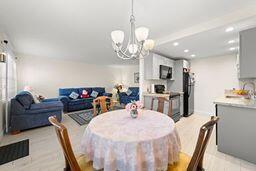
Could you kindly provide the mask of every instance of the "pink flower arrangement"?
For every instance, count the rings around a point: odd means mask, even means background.
[[[128,112],[132,111],[133,110],[137,110],[143,108],[143,104],[139,101],[132,101],[132,102],[127,104],[125,107]]]

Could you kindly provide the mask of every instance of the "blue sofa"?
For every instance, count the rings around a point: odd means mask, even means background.
[[[48,125],[50,125],[49,120],[48,122],[48,117],[55,115],[60,122],[62,118],[63,105],[62,102],[55,98],[56,99],[46,99],[39,103],[34,103],[33,97],[30,93],[26,91],[21,92],[14,97],[16,98],[11,99],[10,114],[10,129],[12,132],[15,131],[19,131],[37,127]]]
[[[63,103],[64,107],[64,112],[69,112],[81,110],[89,109],[93,108],[92,101],[93,103],[94,97],[92,97],[81,99],[80,96],[81,95],[83,90],[86,90],[90,96],[93,90],[98,92],[98,96],[106,96],[111,97],[112,95],[111,93],[107,93],[105,92],[105,88],[101,87],[95,87],[91,88],[87,87],[89,88],[60,88],[59,91],[59,98],[62,103]],[[74,100],[75,99],[72,99],[68,96],[73,92],[75,92],[79,94],[79,98]]]
[[[119,99],[121,104],[125,104],[125,105],[131,102],[131,101],[135,101],[133,100],[138,101],[139,99],[139,87],[129,87],[128,89],[132,91],[132,92],[129,96],[125,93],[127,92],[123,92],[119,93]]]

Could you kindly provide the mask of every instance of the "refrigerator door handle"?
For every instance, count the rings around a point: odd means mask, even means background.
[[[188,74],[188,97],[190,97],[191,91],[191,87],[192,85],[190,76]]]

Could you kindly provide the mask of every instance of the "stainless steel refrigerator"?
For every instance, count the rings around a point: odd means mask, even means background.
[[[183,74],[183,84],[184,100],[184,111],[183,116],[187,117],[193,114],[194,112],[194,83],[195,85],[194,78],[194,74],[186,71],[184,71]]]

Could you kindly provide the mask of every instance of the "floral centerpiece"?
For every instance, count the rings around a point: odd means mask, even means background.
[[[141,109],[143,106],[141,102],[139,101],[132,101],[132,102],[127,104],[125,108],[126,108],[127,111],[130,112],[131,117],[133,118],[137,118],[138,116],[138,109]]]

